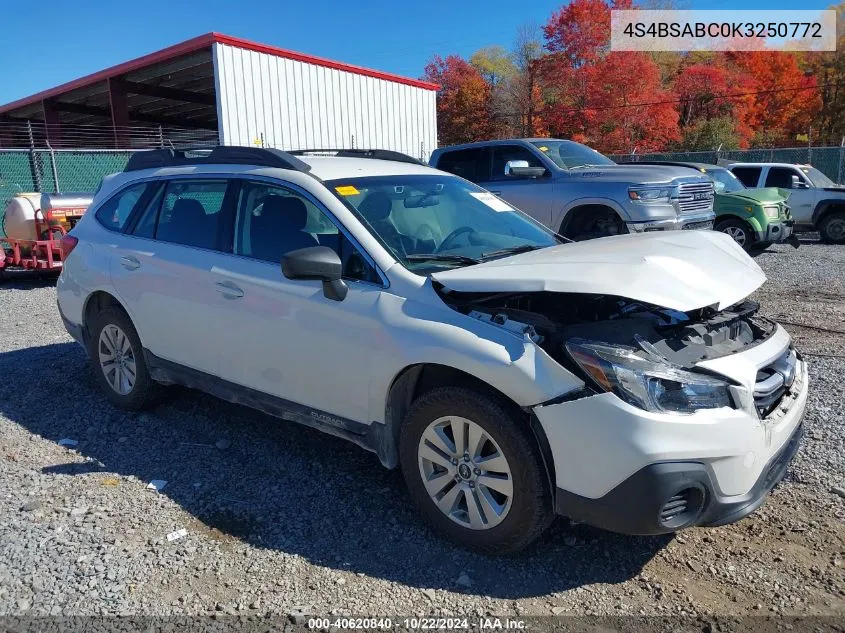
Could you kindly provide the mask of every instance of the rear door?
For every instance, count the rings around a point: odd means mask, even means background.
[[[113,285],[129,309],[144,346],[157,357],[209,374],[220,375],[219,339],[223,334],[222,324],[228,304],[242,297],[242,292],[216,272],[230,237],[226,235],[229,180],[215,176],[182,178],[155,183],[156,189],[142,209],[138,210],[126,232],[117,238],[111,272]]]

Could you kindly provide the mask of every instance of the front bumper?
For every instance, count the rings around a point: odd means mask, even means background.
[[[691,215],[682,215],[673,218],[643,222],[627,222],[626,225],[630,233],[637,233],[657,231],[700,229],[711,230],[714,225],[715,215],[711,212],[707,213]]]
[[[789,464],[797,453],[804,426],[799,424],[786,444],[765,467],[752,488],[744,495],[722,496],[717,491],[718,486],[704,464],[693,462],[665,462],[646,466],[599,499],[589,499],[557,487],[555,501],[556,512],[571,519],[620,533],[640,535],[652,535],[673,532],[682,528],[694,526],[720,526],[735,522],[752,513],[763,504],[770,491],[784,478]]]
[[[776,243],[781,243],[786,241],[794,234],[794,220],[781,220],[769,221],[765,231],[758,232],[757,236],[757,240],[761,242]]]
[[[657,414],[638,409],[607,393],[536,407],[534,411],[546,435],[554,469],[557,514],[612,531],[631,534],[661,534],[696,525],[721,525],[741,519],[761,505],[770,490],[781,480],[797,450],[801,434],[801,420],[806,404],[808,385],[806,365],[801,360],[796,379],[775,410],[763,420],[745,410],[722,408],[685,415]]]

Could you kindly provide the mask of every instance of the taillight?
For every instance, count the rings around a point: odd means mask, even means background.
[[[63,261],[66,261],[68,257],[78,243],[78,238],[68,234],[64,234],[60,240],[60,249]]]

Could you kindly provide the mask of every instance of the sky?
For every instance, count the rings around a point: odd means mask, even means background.
[[[481,47],[497,44],[510,48],[520,25],[532,23],[543,25],[564,0],[324,0],[307,1],[281,0],[206,0],[190,2],[179,0],[145,0],[141,2],[48,0],[16,2],[9,1],[3,12],[3,51],[0,55],[0,104],[4,104],[196,36],[213,31],[336,60],[412,77],[421,77],[426,62],[435,54],[458,54],[466,57]],[[682,0],[679,7],[694,9],[764,9],[772,11],[797,8],[794,0]],[[827,8],[832,2],[809,0],[801,3],[801,9]]]

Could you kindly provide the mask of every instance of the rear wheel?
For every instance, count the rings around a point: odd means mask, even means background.
[[[447,387],[433,390],[423,395],[412,405],[402,429],[400,440],[400,463],[411,497],[427,521],[438,531],[458,544],[488,553],[503,554],[520,550],[537,538],[553,519],[550,491],[538,446],[525,421],[517,418],[517,414],[495,399],[469,389]]]
[[[823,242],[830,244],[845,244],[845,212],[841,211],[837,211],[828,214],[823,218],[819,226],[820,237]]]
[[[731,237],[735,242],[746,250],[752,247],[754,240],[753,234],[749,226],[744,222],[737,218],[729,218],[718,222],[714,225],[714,230],[725,233]]]
[[[143,354],[143,349],[136,331],[130,319],[121,309],[107,308],[94,315],[89,326],[89,356],[94,366],[96,378],[107,398],[117,407],[128,410],[141,410],[153,404],[161,392],[161,386],[153,380],[149,373]]]

